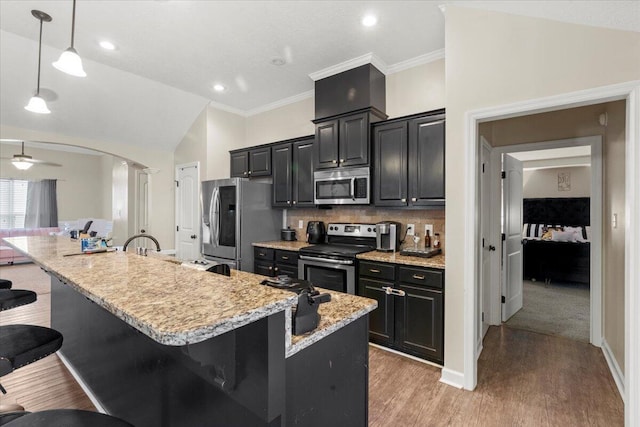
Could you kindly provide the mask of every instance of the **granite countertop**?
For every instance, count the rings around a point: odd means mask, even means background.
[[[253,247],[260,247],[274,249],[293,251],[298,251],[302,248],[313,245],[303,241],[268,241],[266,242],[259,242],[253,243]]]
[[[408,265],[422,267],[427,267],[441,269],[445,269],[445,256],[442,254],[437,255],[430,258],[425,258],[412,256],[400,255],[399,252],[394,253],[388,252],[381,252],[374,251],[356,255],[357,258],[362,260],[383,262]]]
[[[68,285],[119,318],[161,344],[178,346],[203,341],[281,311],[285,311],[285,353],[290,356],[378,307],[376,301],[351,295],[332,293],[332,302],[320,305],[321,323],[317,329],[303,336],[291,336],[291,309],[297,302],[297,295],[290,292],[260,285],[264,277],[250,273],[233,270],[228,277],[181,265],[172,257],[152,252],[146,257],[130,252],[113,252],[65,256],[80,252],[80,242],[59,236],[28,236],[3,239],[11,246],[29,256],[36,263]]]

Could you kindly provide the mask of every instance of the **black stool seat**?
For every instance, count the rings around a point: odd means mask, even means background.
[[[104,427],[133,427],[133,425],[120,419],[99,413],[79,410],[62,409],[50,410],[31,413],[23,416],[11,422],[7,427]]]
[[[0,414],[0,426],[3,426],[14,420],[30,413],[31,412],[19,411],[17,412],[13,412]]]
[[[14,370],[26,365],[32,363],[57,351],[61,347],[63,339],[62,335],[57,331],[53,329],[38,326],[28,325],[8,325],[6,326],[0,326],[0,376],[6,375]]]
[[[37,294],[35,292],[27,290],[0,289],[0,311],[2,311],[10,309],[35,302],[37,298]]]
[[[0,279],[0,289],[11,289],[12,285],[12,280]]]

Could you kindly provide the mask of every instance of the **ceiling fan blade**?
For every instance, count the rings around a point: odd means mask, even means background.
[[[52,166],[61,167],[62,165],[57,163],[51,162],[46,161],[37,159],[25,159],[27,160],[22,160],[24,161],[35,164],[39,165]]]

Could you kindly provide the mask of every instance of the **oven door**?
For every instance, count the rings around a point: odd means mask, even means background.
[[[298,278],[309,281],[314,286],[340,292],[343,292],[355,295],[355,264],[341,264],[332,260],[310,257],[301,255],[298,262]]]

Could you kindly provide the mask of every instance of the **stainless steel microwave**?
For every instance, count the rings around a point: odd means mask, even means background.
[[[323,170],[314,172],[314,201],[316,205],[370,204],[370,167],[358,167],[356,168],[342,168],[331,170]]]

